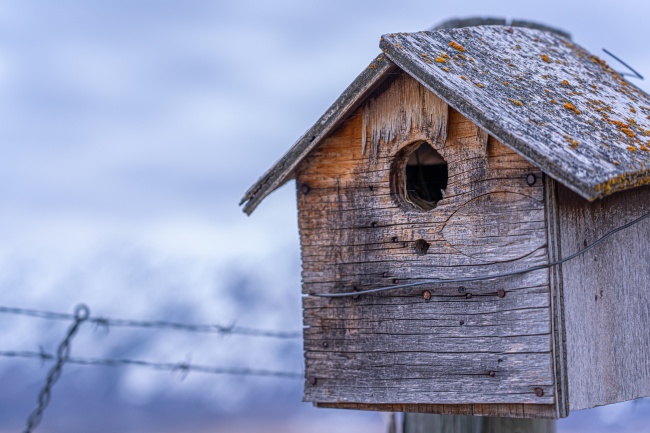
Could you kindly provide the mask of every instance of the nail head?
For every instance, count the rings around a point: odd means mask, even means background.
[[[537,178],[536,175],[531,173],[527,175],[527,183],[529,186],[533,186],[536,182]]]
[[[544,390],[542,388],[538,387],[534,389],[535,395],[538,397],[543,397],[544,395]]]
[[[423,297],[425,301],[429,301],[431,297],[431,295],[430,291],[426,290],[423,293]]]

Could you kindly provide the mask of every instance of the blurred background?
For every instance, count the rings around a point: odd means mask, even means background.
[[[168,0],[55,1],[2,0],[0,8],[0,305],[71,312],[76,304],[86,302],[93,315],[138,319],[161,319],[293,331],[301,330],[299,247],[293,182],[270,196],[249,219],[236,205],[246,189],[317,119],[379,51],[378,42],[382,33],[424,30],[448,18],[481,15],[534,20],[570,31],[576,41],[620,70],[624,69],[600,50],[606,48],[649,77],[650,4],[634,1],[403,1],[278,0],[274,1]],[[386,414],[316,409],[301,401],[301,379],[155,371],[136,367],[119,368],[66,365],[38,432],[78,432],[385,432]],[[142,359],[170,363],[187,362],[212,366],[260,368],[300,373],[302,366],[301,340],[229,335],[209,335],[168,330],[83,327],[72,343],[73,356]],[[37,360],[0,358],[0,433],[22,430],[50,366]],[[558,423],[560,432],[650,432],[650,402],[643,400],[574,413]],[[0,314],[0,350],[54,351],[70,323]],[[650,81],[630,80],[650,92]]]

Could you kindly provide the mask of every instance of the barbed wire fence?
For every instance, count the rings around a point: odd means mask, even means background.
[[[0,306],[0,314],[17,315],[25,317],[59,321],[68,321],[72,323],[58,346],[56,353],[48,353],[40,346],[39,351],[19,350],[0,350],[0,358],[38,359],[42,362],[54,362],[46,377],[45,383],[38,393],[37,406],[28,416],[24,433],[32,433],[41,422],[44,412],[50,401],[52,389],[61,376],[65,364],[112,367],[141,367],[161,371],[178,372],[184,375],[194,372],[216,375],[256,376],[289,379],[302,379],[304,373],[239,367],[227,367],[200,365],[187,362],[161,362],[137,359],[125,359],[71,357],[71,344],[80,327],[89,324],[106,331],[112,327],[163,329],[197,333],[208,333],[222,335],[236,335],[282,339],[298,339],[302,337],[302,332],[292,331],[281,331],[237,326],[233,324],[226,326],[219,324],[197,324],[158,320],[149,321],[111,318],[100,316],[91,316],[90,310],[86,305],[80,304],[75,308],[74,313],[66,313]]]

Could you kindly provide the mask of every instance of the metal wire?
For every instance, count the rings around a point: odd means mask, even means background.
[[[615,234],[632,226],[650,217],[650,212],[649,212],[624,225],[617,228],[607,233],[603,236],[583,249],[562,259],[545,264],[517,270],[490,275],[474,277],[465,277],[453,279],[429,279],[417,282],[401,284],[343,293],[319,293],[309,294],[309,296],[332,298],[345,297],[354,297],[365,294],[384,292],[399,289],[431,284],[456,283],[474,282],[519,275],[539,270],[547,269],[562,264],[582,255],[589,251]]]
[[[227,326],[215,324],[194,324],[157,320],[151,321],[120,319],[115,319],[99,317],[88,317],[86,321],[95,325],[100,328],[120,327],[170,329],[189,332],[206,333],[214,333],[224,335],[234,334],[261,337],[265,337],[285,339],[294,339],[302,337],[302,332],[284,331],[276,331],[261,329],[242,327],[231,325]],[[75,316],[72,314],[39,310],[0,306],[0,314],[12,314],[51,320],[74,320]]]
[[[56,358],[55,364],[49,371],[46,379],[46,383],[40,391],[38,397],[38,405],[27,418],[27,426],[23,433],[31,433],[38,425],[42,421],[43,413],[49,403],[51,396],[52,387],[57,382],[61,375],[63,365],[70,360],[70,345],[73,338],[82,322],[88,319],[89,315],[89,309],[84,305],[80,305],[75,308],[74,321],[68,330],[65,337],[58,346],[56,357],[53,355],[48,356],[50,360]]]
[[[185,373],[193,372],[197,372],[216,375],[231,375],[260,376],[296,379],[303,378],[303,374],[292,372],[245,368],[218,367],[192,364],[188,362],[172,363],[151,362],[143,360],[123,359],[108,359],[94,358],[68,357],[65,363],[90,366],[102,366],[115,367],[134,366],[143,367],[151,369]],[[42,350],[38,352],[30,351],[0,351],[0,357],[13,358],[26,358],[39,359],[45,362],[52,361],[59,358]]]
[[[623,73],[621,73],[621,75],[634,77],[638,78],[642,80],[645,78],[634,69],[618,57],[603,47],[602,49],[605,53],[609,55],[619,62],[628,69],[633,72],[633,74]]]

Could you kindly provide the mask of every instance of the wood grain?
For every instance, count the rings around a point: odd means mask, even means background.
[[[646,220],[622,232],[598,247],[563,265],[561,273],[564,295],[569,402],[571,411],[650,396],[650,251],[648,247],[650,236],[650,221]],[[650,211],[650,188],[644,187],[612,195],[601,201],[588,203],[564,187],[559,187],[559,211],[562,255],[566,256],[583,248],[609,231]]]
[[[402,124],[388,119],[413,119],[408,112],[418,105],[418,116],[440,115],[440,101],[411,103],[427,91],[407,75],[393,75],[371,96],[373,103],[360,108],[297,167],[299,221],[303,259],[303,290],[304,294],[349,291],[423,279],[483,275],[547,263],[544,187],[541,181],[529,186],[525,177],[533,172],[541,180],[541,172],[491,136],[487,148],[477,126],[451,108],[446,118],[446,135],[436,121]],[[523,405],[541,407],[539,416],[554,417],[555,398],[548,271],[537,271],[522,275],[462,285],[442,284],[361,297],[332,299],[304,297],[306,380],[304,399],[320,404],[396,404],[420,404],[433,409],[436,404],[461,405],[471,403],[475,414],[523,412]],[[427,212],[402,207],[390,185],[394,157],[403,147],[420,139],[429,142],[449,164],[449,183],[437,208]],[[363,136],[365,131],[382,131],[375,151],[363,147]],[[431,245],[426,255],[417,255],[414,244],[421,238]],[[432,296],[426,302],[421,294],[428,289]],[[497,295],[499,288],[505,290],[505,298]],[[381,122],[382,129],[367,122]],[[543,389],[543,395],[536,395],[535,388]]]

